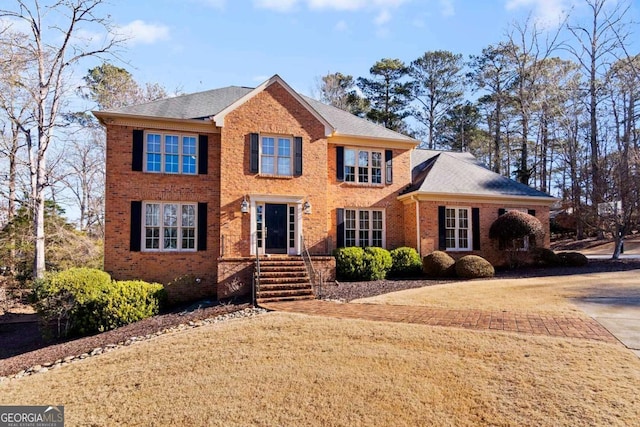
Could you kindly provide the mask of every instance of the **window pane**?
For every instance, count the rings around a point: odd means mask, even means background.
[[[159,244],[160,228],[155,228],[147,227],[145,230],[145,249],[159,249]]]
[[[194,249],[195,247],[195,229],[193,228],[189,228],[187,229],[183,229],[182,232],[182,249]]]
[[[381,169],[382,161],[382,153],[378,152],[372,152],[371,182],[375,184],[379,184],[382,183],[382,167]]]
[[[291,175],[291,163],[290,158],[278,158],[278,175],[282,175],[287,176]]]
[[[468,227],[468,210],[466,209],[461,209],[458,211],[459,217],[459,227],[462,228],[467,229]]]
[[[356,154],[355,150],[348,149],[344,149],[344,162],[345,166],[355,166],[356,162]]]
[[[289,157],[291,156],[291,143],[290,139],[280,138],[278,140],[278,156],[282,156]]]
[[[446,245],[447,249],[452,249],[456,248],[456,246],[455,229],[447,229],[446,232]]]
[[[469,247],[468,244],[468,230],[464,229],[460,229],[459,232],[458,247],[461,249],[465,249]]]
[[[165,226],[174,227],[178,225],[177,220],[177,205],[173,204],[168,204],[164,206],[164,216],[163,225]]]
[[[191,155],[195,156],[196,154],[196,138],[194,137],[185,137],[187,136],[183,137],[183,146],[182,153],[185,155]]]
[[[161,136],[158,134],[147,134],[147,139],[146,141],[147,145],[146,149],[147,153],[160,153],[161,151]]]
[[[148,153],[147,156],[147,171],[152,172],[160,172],[161,170],[161,154],[154,154]]]
[[[183,205],[182,208],[182,226],[185,227],[195,227],[195,206],[193,205]]]
[[[268,137],[263,137],[262,140],[262,154],[267,155],[274,155],[275,153],[275,143],[274,138]]]
[[[345,166],[345,181],[348,182],[355,182],[355,167],[351,166]]]
[[[170,154],[178,154],[179,152],[179,140],[178,136],[170,135],[166,135],[165,138],[165,153]]]
[[[164,227],[164,244],[163,249],[177,249],[178,231],[177,227]]]
[[[266,174],[273,174],[275,173],[274,166],[274,158],[272,157],[268,157],[264,156],[262,157],[261,168],[261,173]]]
[[[159,214],[160,208],[159,204],[146,204],[145,211],[145,226],[159,226]]]
[[[358,166],[361,167],[368,167],[369,165],[369,153],[365,151],[360,151],[359,153],[359,157]]]
[[[194,156],[184,156],[183,158],[182,171],[185,174],[195,174],[196,172],[196,157]]]
[[[179,171],[179,156],[177,155],[166,155],[165,158],[165,172],[170,173],[178,173]]]

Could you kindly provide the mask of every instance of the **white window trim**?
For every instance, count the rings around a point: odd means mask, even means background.
[[[289,247],[289,238],[287,235],[288,255],[301,255],[301,247],[303,211],[302,207],[304,202],[304,196],[279,196],[255,194],[249,194],[250,206],[250,239],[251,243],[250,252],[251,257],[256,255],[257,223],[257,205],[272,204],[286,204],[289,206],[295,206],[296,210],[295,227],[295,247]],[[260,255],[264,255],[265,249],[264,233],[261,247],[258,248]],[[287,224],[287,232],[290,231]]]
[[[450,229],[446,225],[447,218],[446,214],[446,210],[453,209],[456,211],[455,220],[455,247],[450,247],[446,246],[446,251],[457,252],[468,252],[473,250],[473,227],[472,208],[465,206],[445,206],[445,230]],[[466,228],[467,232],[467,241],[468,243],[467,247],[461,248],[459,245],[459,231],[463,229],[459,227],[459,220],[458,211],[463,209],[467,211],[468,227]],[[446,243],[446,237],[445,240]]]
[[[370,186],[384,186],[386,179],[386,173],[385,150],[379,150],[374,148],[352,147],[344,147],[344,182],[355,185]],[[360,152],[368,152],[369,166],[367,166],[368,172],[367,171],[368,182],[360,182],[359,165],[359,156]],[[347,171],[346,169],[348,166],[346,162],[347,155],[347,151],[355,151],[355,160],[354,181],[347,180]],[[373,169],[373,153],[376,153],[380,154],[380,183],[372,183],[373,175],[372,171]]]
[[[158,201],[145,201],[142,203],[141,222],[141,252],[160,252],[164,253],[175,252],[196,252],[198,247],[198,202],[180,202]],[[164,229],[163,214],[165,205],[178,205],[178,247],[174,249],[164,249]],[[160,205],[159,222],[160,233],[159,234],[159,248],[146,248],[146,209],[147,205]],[[181,248],[182,240],[182,207],[186,205],[190,205],[194,207],[195,220],[194,227],[194,248]]]
[[[196,134],[153,131],[144,131],[143,152],[143,158],[144,172],[160,174],[183,175],[193,176],[198,174],[199,152],[199,136]],[[152,171],[148,170],[147,152],[147,139],[149,134],[154,135],[160,135],[160,157],[161,171]],[[178,136],[178,172],[166,172],[165,151],[165,136]],[[183,141],[184,137],[195,138],[195,172],[191,173],[187,173],[183,171],[183,157],[185,156],[183,153]]]
[[[529,236],[525,236],[521,239],[522,241],[522,246],[517,248],[512,248],[512,250],[525,252],[530,250],[530,241]],[[511,208],[505,208],[505,213],[506,213],[510,211],[518,211],[524,213],[528,213],[529,209],[528,208],[520,207],[513,207]],[[514,239],[517,240],[521,240],[519,239]]]
[[[355,219],[356,223],[355,234],[355,247],[360,247],[360,211],[366,211],[370,213],[369,218],[369,239],[370,243],[373,243],[373,217],[372,212],[382,212],[382,243],[381,248],[386,248],[386,213],[385,209],[375,208],[360,208],[346,207],[344,210],[345,221],[344,228],[344,236],[345,247],[350,247],[346,245],[347,238],[346,233],[347,232],[346,221],[347,211],[355,211],[356,215]]]
[[[295,138],[291,135],[265,134],[259,134],[259,153],[258,160],[259,174],[263,176],[274,177],[281,177],[288,178],[294,176]],[[266,173],[262,171],[263,149],[263,142],[264,138],[274,138],[274,155],[272,156],[274,160],[274,173]],[[279,160],[278,151],[279,139],[285,139],[289,140],[290,153],[289,158],[289,174],[280,174],[278,171],[278,158]]]

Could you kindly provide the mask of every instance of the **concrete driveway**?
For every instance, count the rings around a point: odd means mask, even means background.
[[[640,271],[638,277],[638,287],[637,294],[622,295],[614,290],[610,290],[610,294],[591,298],[584,298],[575,300],[576,305],[593,318],[621,341],[625,346],[633,351],[640,357]],[[613,243],[608,243],[580,251],[590,259],[610,259],[614,248]],[[620,259],[640,259],[640,237],[625,239],[624,254],[620,254]]]

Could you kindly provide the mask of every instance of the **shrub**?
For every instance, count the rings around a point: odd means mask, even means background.
[[[522,238],[526,236],[544,236],[544,230],[540,220],[533,216],[523,212],[517,211],[509,211],[496,219],[492,224],[489,231],[489,238],[507,241]]]
[[[584,266],[588,264],[588,260],[586,256],[579,252],[561,252],[557,254],[559,258],[561,265],[572,267],[577,267]]]
[[[359,247],[347,247],[345,248],[339,248],[334,251],[334,255],[336,259],[336,274],[339,279],[344,280],[360,280],[362,274],[363,268],[364,250]]]
[[[390,251],[390,255],[392,259],[392,266],[389,275],[396,277],[411,277],[420,275],[422,268],[422,263],[419,254],[414,248],[406,247],[400,247]]]
[[[158,313],[160,306],[164,301],[165,295],[163,287],[157,284],[149,284],[141,281],[113,282],[108,273],[99,270],[86,268],[73,268],[60,272],[47,274],[44,279],[36,282],[34,288],[34,296],[36,300],[36,307],[43,321],[45,334],[60,337],[71,335],[84,335],[103,331],[127,324]]]
[[[455,272],[454,268],[455,264],[455,260],[448,254],[442,251],[435,251],[423,258],[422,267],[424,273],[431,277],[446,277],[453,276]]]
[[[539,265],[548,266],[556,266],[560,265],[562,261],[558,255],[553,250],[546,248],[537,248],[532,252],[534,262]]]
[[[488,261],[481,257],[476,255],[465,255],[455,262],[455,269],[456,273],[459,277],[471,279],[474,278],[478,278],[493,277],[495,273],[494,267]]]
[[[162,305],[166,302],[166,292],[162,284],[144,282],[139,280],[132,280],[130,281],[116,281],[112,282],[108,293],[104,295],[104,299],[102,302],[101,330],[106,330],[116,328],[158,314]]]
[[[391,268],[393,263],[390,253],[385,249],[377,247],[368,247],[364,249],[363,266],[361,278],[363,280],[379,280],[384,279]]]

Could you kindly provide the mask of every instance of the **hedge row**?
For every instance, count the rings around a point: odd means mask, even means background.
[[[413,277],[421,274],[421,260],[416,250],[408,247],[402,247],[390,251],[377,247],[369,247],[365,248],[357,247],[338,248],[333,252],[336,259],[336,273],[338,280],[357,281],[380,280],[385,278],[389,275],[395,277]]]
[[[161,284],[138,281],[113,281],[108,273],[96,269],[84,268],[74,268],[64,271],[47,274],[44,279],[34,282],[34,296],[37,310],[43,321],[45,335],[64,337],[71,335],[86,335],[113,329],[157,314],[166,299],[166,292]]]
[[[430,277],[446,277],[477,278],[494,277],[495,270],[491,263],[479,256],[475,255],[467,255],[462,257],[456,261],[448,253],[441,251],[435,251],[423,258],[423,270],[426,275]]]

